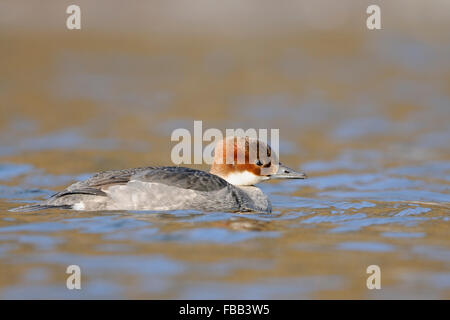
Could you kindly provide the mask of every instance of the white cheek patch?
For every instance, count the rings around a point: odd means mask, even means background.
[[[239,172],[231,173],[227,176],[224,179],[229,183],[235,185],[253,185],[261,182],[270,178],[263,176],[258,176],[248,171],[242,171],[244,172]]]

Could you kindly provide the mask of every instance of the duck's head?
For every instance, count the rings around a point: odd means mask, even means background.
[[[304,179],[308,176],[303,172],[298,172],[280,163],[276,154],[271,149],[269,145],[259,140],[248,137],[234,136],[222,140],[218,142],[215,148],[214,160],[210,172],[224,179],[231,184],[246,186],[253,185],[266,180],[275,179]]]

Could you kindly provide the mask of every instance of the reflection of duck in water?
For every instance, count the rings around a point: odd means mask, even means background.
[[[148,167],[100,172],[88,179],[71,185],[65,190],[54,195],[46,201],[39,204],[26,206],[14,209],[14,211],[31,211],[50,208],[59,208],[94,211],[99,210],[177,210],[188,209],[209,211],[247,212],[245,211],[271,212],[271,203],[265,194],[258,188],[253,185],[269,179],[303,179],[307,176],[301,172],[296,172],[278,162],[277,155],[263,142],[247,137],[232,137],[221,141],[216,145],[214,161],[209,174],[203,171],[182,167]],[[234,151],[227,154],[226,150]]]

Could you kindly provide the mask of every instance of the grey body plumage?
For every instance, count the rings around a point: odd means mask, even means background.
[[[248,211],[271,212],[271,204],[266,195],[258,188],[251,186],[238,187],[231,184],[217,175],[195,169],[180,167],[144,167],[131,169],[106,171],[95,174],[89,179],[72,184],[65,190],[54,195],[46,201],[40,204],[18,208],[14,211],[31,211],[49,208],[68,208],[82,210],[172,210],[189,209],[207,211],[248,212]]]

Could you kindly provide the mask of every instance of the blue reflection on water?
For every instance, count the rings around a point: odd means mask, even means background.
[[[3,163],[5,164],[0,164],[0,180],[9,180],[18,176],[25,174],[29,172],[33,169],[33,166],[26,164],[17,164]]]

